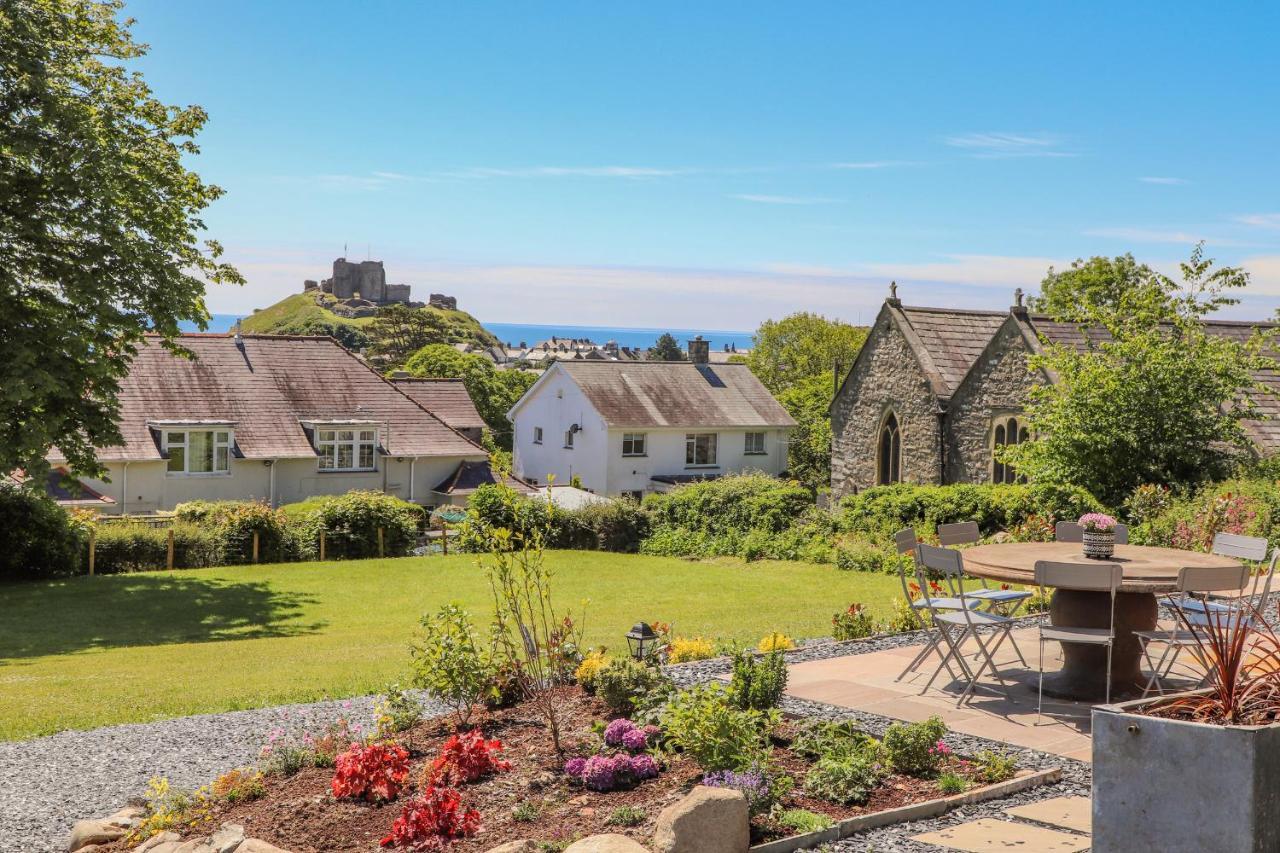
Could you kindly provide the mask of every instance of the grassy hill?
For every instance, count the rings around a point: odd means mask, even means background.
[[[337,301],[329,294],[296,293],[268,307],[256,311],[242,322],[243,331],[266,334],[330,334],[349,348],[358,349],[369,344],[365,329],[374,321],[373,317],[349,318],[338,315],[327,307]],[[446,310],[426,306],[418,310],[435,314],[444,319],[456,342],[473,342],[486,345],[498,343],[497,339],[482,327],[478,320],[466,312]]]

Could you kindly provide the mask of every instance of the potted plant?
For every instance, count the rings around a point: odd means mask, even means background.
[[[1115,542],[1116,518],[1102,513],[1087,513],[1079,518],[1078,523],[1083,530],[1082,537],[1083,556],[1095,559],[1108,559],[1114,554]]]
[[[1143,850],[1248,853],[1280,850],[1280,699],[1280,640],[1258,610],[1243,604],[1228,614],[1208,619],[1208,625],[1194,625],[1177,611],[1182,626],[1194,639],[1193,654],[1208,671],[1207,687],[1196,691],[1093,708],[1092,850],[1096,853]]]

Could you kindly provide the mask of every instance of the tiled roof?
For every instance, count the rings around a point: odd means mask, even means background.
[[[455,471],[433,489],[438,494],[470,494],[481,485],[494,484],[498,479],[487,461],[463,461]],[[522,494],[533,495],[537,490],[522,480],[506,475],[501,479],[504,484]]]
[[[120,428],[125,444],[97,451],[102,461],[163,459],[157,441],[157,423],[183,421],[232,424],[237,455],[249,458],[304,458],[316,455],[303,423],[309,421],[377,423],[381,445],[390,455],[484,457],[486,452],[426,411],[368,366],[329,337],[244,335],[241,349],[231,335],[193,334],[180,336],[176,341],[194,354],[193,360],[172,355],[152,336],[141,347],[120,389]]]
[[[1009,315],[1007,311],[1000,312],[914,307],[903,306],[901,310],[927,352],[944,384],[947,396],[954,391],[970,368],[976,361],[991,338]]]
[[[45,494],[63,506],[94,506],[116,503],[113,498],[101,494],[72,476],[65,467],[53,467],[46,474]],[[19,469],[7,475],[4,479],[16,485],[24,485],[31,479],[23,470]]]
[[[1267,419],[1246,421],[1244,426],[1256,443],[1266,451],[1280,449],[1280,372],[1273,370],[1256,371],[1253,378],[1270,389],[1273,394],[1256,398],[1257,408]],[[1035,329],[1049,344],[1084,349],[1087,340],[1102,341],[1110,338],[1106,331],[1097,327],[1082,328],[1080,324],[1060,321],[1044,316],[1032,316],[1030,321]],[[1230,338],[1242,343],[1248,340],[1256,329],[1275,329],[1276,323],[1213,320],[1206,323],[1205,328],[1211,334]],[[1280,352],[1272,350],[1267,353],[1270,357],[1280,360]]]
[[[461,379],[392,378],[397,388],[453,429],[483,428],[486,424],[478,412]]]
[[[651,361],[632,363],[586,361],[559,361],[554,369],[565,370],[608,424],[615,427],[794,427],[795,421],[744,364],[703,364]]]

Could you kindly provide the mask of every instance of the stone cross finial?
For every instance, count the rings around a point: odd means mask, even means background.
[[[1014,290],[1015,305],[1018,307],[1022,307],[1023,305],[1024,294],[1022,289],[1019,287]]]
[[[895,300],[898,298],[896,281],[891,281],[889,288],[890,293],[889,298]]]

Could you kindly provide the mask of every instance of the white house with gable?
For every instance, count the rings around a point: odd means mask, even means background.
[[[533,484],[569,484],[576,477],[584,488],[605,495],[639,496],[691,481],[750,471],[779,475],[786,470],[788,434],[797,424],[743,363],[709,364],[707,341],[689,340],[689,362],[567,360],[554,362],[507,414],[514,426],[514,466],[518,476]]]

